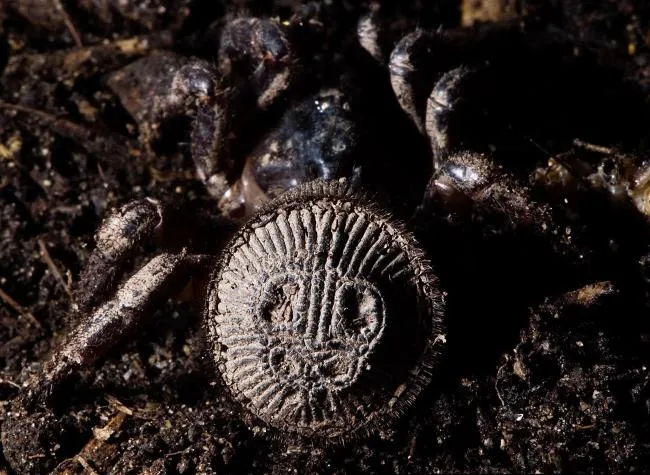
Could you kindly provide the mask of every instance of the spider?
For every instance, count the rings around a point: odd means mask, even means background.
[[[239,260],[243,256],[232,250],[243,239],[249,247],[240,252],[254,254],[241,271],[254,273],[240,278],[259,288],[247,295],[252,321],[239,329],[257,333],[258,341],[251,348],[230,342],[253,335],[223,335],[228,325],[217,325],[218,316],[236,309],[209,306],[209,332],[218,369],[235,395],[255,415],[272,426],[304,436],[335,440],[374,430],[400,415],[430,379],[440,346],[444,346],[443,299],[434,274],[414,238],[384,210],[355,190],[362,181],[368,183],[360,157],[368,155],[368,139],[357,104],[338,88],[326,88],[293,101],[272,130],[248,153],[243,165],[237,153],[239,129],[255,114],[272,108],[280,98],[291,95],[298,86],[298,60],[290,40],[299,23],[244,17],[225,25],[221,36],[218,65],[165,53],[152,54],[110,75],[107,82],[139,124],[140,140],[148,154],[155,154],[176,119],[191,116],[191,155],[199,178],[222,210],[232,218],[256,215],[260,224],[250,223],[240,230],[225,249],[213,243],[204,254],[196,250],[215,233],[233,234],[227,219],[212,221],[206,216],[183,216],[193,231],[175,229],[182,218],[158,200],[147,199],[129,203],[106,217],[96,236],[96,246],[83,272],[76,292],[79,309],[90,314],[44,366],[41,378],[27,397],[27,404],[51,403],[77,369],[91,364],[145,321],[155,307],[192,276],[197,285],[198,298],[211,302],[227,297],[220,280],[233,279],[223,256],[218,260],[215,251]],[[124,280],[129,262],[140,246],[154,239],[181,241],[180,251],[160,253]],[[398,363],[389,359],[390,347],[418,335],[418,339]],[[269,401],[269,387],[249,389],[251,371],[263,370],[275,391]],[[394,317],[399,307],[409,308],[409,323],[400,331]],[[318,294],[333,301],[322,316],[313,315],[319,304],[311,300]],[[332,243],[311,240],[312,233],[323,234],[322,226],[331,226]],[[326,184],[289,193],[285,190],[318,178]],[[312,254],[320,255],[328,244],[333,245],[327,263],[312,262]],[[238,363],[242,350],[262,359],[255,365]],[[277,225],[266,232],[282,234],[258,241],[257,235],[266,223]],[[295,206],[282,223],[266,216]],[[371,398],[363,390],[370,384],[386,386]],[[271,244],[278,254],[274,258],[261,251]],[[151,101],[142,99],[147,88],[155,92]],[[366,258],[358,246],[369,246],[375,238],[380,242],[364,250]],[[270,351],[259,356],[259,345],[267,346]],[[261,268],[271,266],[259,276],[253,272]],[[388,384],[380,376],[393,373]],[[349,180],[336,188],[340,176]],[[283,251],[277,239],[287,241]]]
[[[276,428],[305,437],[336,441],[371,432],[399,416],[434,375],[446,342],[443,295],[438,279],[416,239],[387,211],[346,181],[314,181],[284,193],[266,205],[232,237],[219,256],[192,253],[188,248],[155,256],[120,285],[126,262],[142,242],[166,231],[167,211],[159,202],[149,199],[130,203],[108,215],[96,235],[96,246],[80,279],[79,304],[91,312],[69,336],[66,343],[45,363],[41,377],[27,395],[28,404],[49,403],[78,368],[92,364],[120,341],[135,331],[151,314],[153,309],[187,278],[210,274],[206,285],[199,285],[199,297],[207,300],[204,319],[216,367],[235,397],[254,415]],[[464,192],[479,210],[485,196],[509,210],[511,222],[530,227],[534,221],[549,218],[530,215],[523,186],[512,192],[487,157],[466,153],[450,158],[450,167],[432,179],[432,187],[443,190],[444,198],[435,202],[460,215],[467,210],[467,202],[457,198]],[[392,349],[399,347],[403,353],[398,359],[391,357]],[[497,221],[494,229],[505,227]],[[427,200],[422,209],[432,207]]]
[[[541,266],[548,255],[574,263],[583,252],[561,233],[551,208],[536,200],[531,186],[485,154],[464,150],[448,141],[449,108],[439,96],[466,97],[457,85],[475,73],[466,68],[452,70],[437,82],[426,122],[420,118],[421,105],[404,107],[403,97],[397,98],[418,130],[431,142],[435,167],[419,207],[395,212],[361,190],[367,183],[368,161],[361,161],[367,138],[342,91],[325,89],[291,105],[277,126],[247,154],[237,151],[240,128],[259,110],[271,111],[299,82],[294,69],[298,65],[285,24],[257,18],[241,18],[224,28],[218,66],[165,54],[149,56],[112,75],[108,82],[140,125],[141,140],[150,153],[155,153],[174,118],[192,115],[191,153],[198,175],[226,215],[252,217],[241,226],[185,215],[192,230],[175,229],[178,221],[160,201],[149,199],[129,203],[106,217],[96,237],[96,246],[80,279],[77,302],[88,315],[44,365],[40,379],[26,390],[26,404],[50,404],[79,367],[91,365],[139,327],[161,301],[180,290],[192,275],[199,300],[206,301],[203,322],[214,367],[251,419],[256,418],[287,435],[335,443],[373,433],[402,416],[426,385],[434,384],[444,355],[462,357],[467,340],[446,346],[461,325],[480,321],[479,312],[467,312],[465,293],[445,296],[446,287],[472,292],[480,289],[485,274],[472,275],[468,270],[487,256],[487,265],[480,271],[503,277],[497,268],[505,254],[515,262],[521,249]],[[182,234],[189,238],[179,252],[161,252],[124,280],[128,262],[143,242]],[[193,250],[194,225],[202,232],[229,236],[228,245],[216,244],[206,253]],[[144,104],[130,91],[155,90],[153,102]],[[453,240],[460,235],[462,244],[482,242],[484,247],[470,254]],[[478,302],[486,308],[503,310],[503,301]],[[534,291],[547,295],[550,286],[539,285]],[[440,247],[452,250],[447,257],[437,257]],[[497,285],[483,285],[485,298]],[[522,288],[530,282],[516,274]]]

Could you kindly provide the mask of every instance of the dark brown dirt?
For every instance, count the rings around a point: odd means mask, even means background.
[[[462,324],[448,336],[457,342],[440,381],[426,390],[412,410],[392,429],[341,447],[301,446],[262,426],[243,424],[240,406],[230,398],[206,360],[198,307],[170,299],[137,337],[114,350],[107,359],[81,374],[54,411],[28,413],[18,404],[20,390],[79,317],[73,302],[75,283],[93,245],[93,234],[108,209],[146,195],[193,208],[210,209],[213,203],[194,174],[191,160],[174,145],[153,160],[145,160],[138,143],[137,125],[106,85],[106,74],[158,49],[214,60],[214,40],[225,17],[238,13],[287,15],[293,2],[219,2],[216,10],[209,0],[132,1],[122,2],[60,1],[60,11],[44,0],[9,0],[0,6],[0,129],[0,421],[3,437],[0,473],[216,473],[249,472],[392,473],[551,471],[621,472],[650,470],[650,340],[645,275],[635,267],[598,270],[597,278],[615,280],[620,291],[587,308],[548,299],[515,319],[504,321],[499,314],[481,314],[482,325],[492,329],[478,348],[491,350],[489,357],[464,342]],[[543,2],[516,1],[516,12],[538,15],[594,58],[603,75],[614,75],[624,91],[633,90],[639,107],[647,112],[647,96],[650,91],[650,8],[645,0]],[[458,1],[386,4],[395,29],[418,23],[428,27],[459,25],[462,16]],[[644,151],[649,137],[646,124],[624,115],[613,117],[606,144]],[[326,48],[334,58],[344,46],[365,4],[335,1],[330,20],[338,26]],[[565,151],[568,143],[543,136],[544,149],[554,153]],[[423,150],[416,144],[399,144],[405,155]],[[74,51],[76,41],[91,49],[86,56]],[[148,244],[136,265],[155,250]],[[549,156],[537,149],[539,163]],[[499,298],[511,298],[507,288]],[[121,42],[136,37],[147,41]]]

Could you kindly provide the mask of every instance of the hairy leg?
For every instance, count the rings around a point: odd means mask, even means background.
[[[103,221],[101,226],[95,236],[96,246],[80,276],[76,294],[77,303],[82,311],[87,311],[101,303],[114,292],[127,267],[128,261],[132,258],[143,243],[151,239],[154,233],[160,229],[163,219],[163,212],[161,204],[155,200],[149,198],[131,202],[111,212]]]
[[[153,314],[155,307],[181,287],[192,271],[201,270],[211,261],[210,257],[203,255],[189,255],[183,252],[179,254],[162,254],[153,258],[123,284],[112,299],[100,306],[85,318],[71,333],[63,345],[53,353],[44,365],[39,380],[32,384],[25,397],[27,405],[40,404],[50,404],[56,396],[57,390],[78,369],[92,364],[107,353],[112,348],[130,335]]]

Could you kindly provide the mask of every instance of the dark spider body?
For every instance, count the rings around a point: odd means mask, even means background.
[[[367,156],[361,148],[368,139],[356,120],[351,110],[353,106],[341,92],[336,90],[327,90],[307,98],[285,114],[277,128],[262,141],[249,156],[244,167],[240,181],[233,192],[240,188],[240,200],[247,207],[249,215],[263,203],[300,184],[319,178],[332,180],[342,176],[349,177],[355,182],[359,182],[363,164],[359,157]]]
[[[142,141],[152,155],[169,141],[168,135],[179,137],[179,124],[191,116],[190,152],[198,177],[212,196],[221,202],[221,208],[233,214],[251,213],[263,202],[296,185],[319,178],[329,179],[358,176],[362,168],[363,146],[368,141],[367,128],[348,93],[335,87],[305,95],[301,92],[290,107],[275,107],[282,112],[270,132],[258,133],[246,131],[250,123],[287,97],[293,98],[303,79],[301,58],[295,57],[295,48],[289,41],[301,42],[300,26],[289,22],[284,26],[273,20],[241,17],[226,25],[221,34],[218,64],[216,68],[206,61],[195,59],[188,60],[171,54],[152,55],[137,61],[110,76],[107,83],[118,95],[124,105],[139,123]],[[150,88],[157,92],[149,105],[143,99]],[[260,142],[253,149],[247,144],[254,140]]]

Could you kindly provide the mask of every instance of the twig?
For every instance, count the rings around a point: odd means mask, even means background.
[[[34,315],[19,304],[10,296],[0,288],[0,299],[4,302],[11,307],[22,316],[28,320],[38,328],[42,328],[41,324],[34,316]]]
[[[178,455],[182,455],[188,453],[192,448],[191,446],[186,448],[185,449],[172,452],[165,454],[164,457],[167,458],[174,457]]]
[[[115,397],[111,395],[106,395],[106,399],[111,406],[115,409],[121,413],[131,416],[133,415],[133,410],[128,407],[120,401]]]
[[[78,137],[87,140],[91,137],[91,130],[68,120],[60,118],[53,114],[40,110],[18,104],[13,104],[0,101],[0,109],[3,109],[26,113],[34,115],[38,117],[53,127],[56,132],[70,138],[76,138]],[[69,132],[66,134],[62,132],[64,130]]]
[[[95,154],[117,166],[126,164],[128,157],[138,153],[136,143],[125,137],[107,132],[103,141],[96,127],[92,129],[47,112],[18,104],[13,104],[0,101],[0,110],[7,110],[32,115],[38,118],[56,134],[73,140],[85,149],[88,153]]]
[[[499,386],[499,378],[502,374],[503,370],[507,365],[509,361],[509,358],[506,354],[506,362],[498,368],[497,374],[495,380],[494,386],[496,391],[497,396],[500,402],[502,407],[505,407],[505,402],[502,396]]]
[[[584,149],[590,151],[607,155],[612,155],[615,153],[613,149],[608,147],[594,144],[578,139],[574,139],[572,143],[576,146]]]
[[[30,460],[35,459],[41,458],[45,458],[47,456],[43,453],[35,453],[37,454],[28,455],[26,458]]]
[[[75,48],[46,53],[28,53],[11,55],[3,73],[8,77],[24,77],[27,71],[36,71],[39,78],[50,77],[58,81],[75,79],[92,76],[98,73],[117,70],[129,62],[133,57],[144,55],[156,49],[165,49],[173,45],[173,35],[168,31],[161,32],[127,38],[80,48]]]
[[[82,456],[78,455],[73,458],[91,475],[99,475]]]
[[[60,1],[61,0],[53,0],[54,5],[55,7],[61,15],[65,24],[73,39],[77,47],[82,48],[83,44],[80,36],[69,16]]]
[[[5,378],[0,377],[0,383],[5,383],[18,389],[21,389],[21,386],[14,382],[8,379],[3,379]]]
[[[95,452],[119,430],[128,416],[126,413],[118,412],[106,425],[100,428],[96,427],[92,429],[94,438],[86,444],[80,453],[81,454],[89,455]]]
[[[37,242],[39,246],[41,256],[47,265],[49,269],[61,285],[70,298],[71,299],[73,298],[72,293],[69,287],[66,283],[61,273],[55,263],[51,258],[46,245],[40,237]]]

